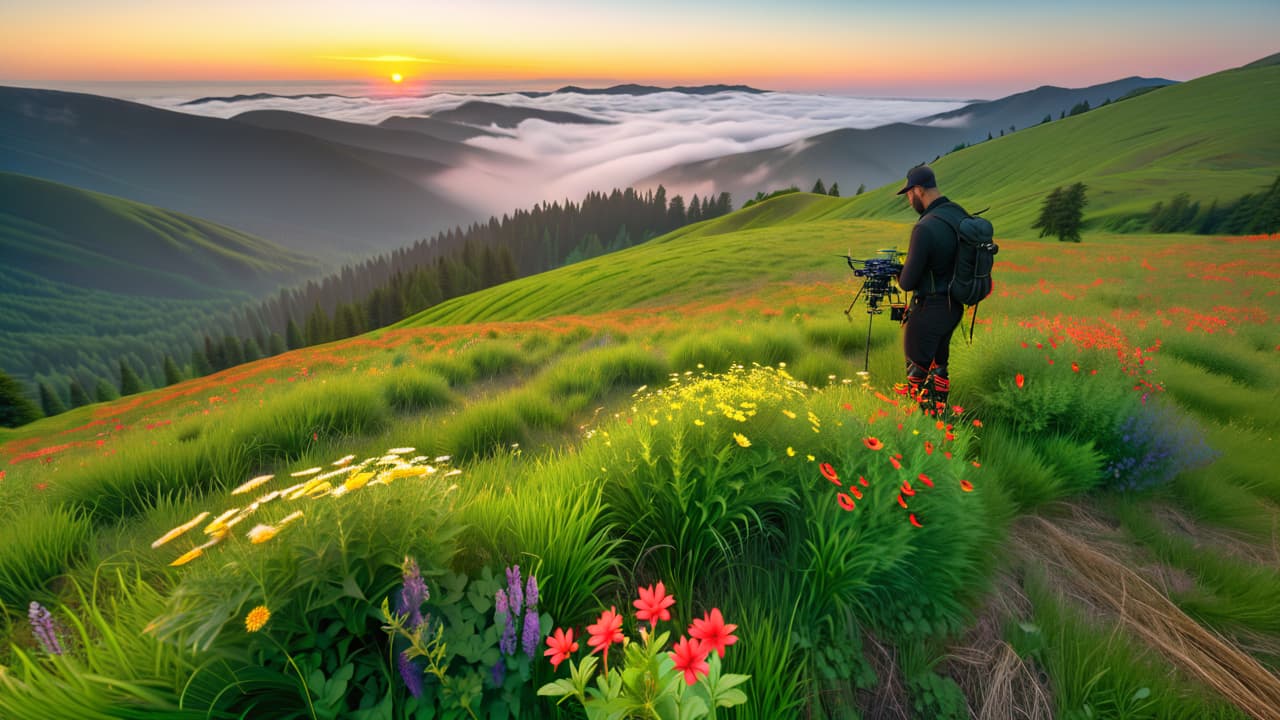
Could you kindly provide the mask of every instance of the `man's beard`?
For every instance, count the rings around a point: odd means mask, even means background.
[[[912,207],[919,215],[923,215],[926,209],[926,207],[921,198],[917,195],[913,195],[910,199],[910,203]]]

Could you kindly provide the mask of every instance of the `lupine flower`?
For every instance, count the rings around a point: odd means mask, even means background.
[[[33,633],[47,653],[54,655],[63,655],[63,650],[58,640],[55,626],[51,613],[37,602],[33,601],[29,607],[29,620]]]
[[[420,626],[424,619],[420,609],[422,604],[430,597],[428,588],[421,576],[419,566],[414,559],[406,557],[403,569],[403,587],[397,599],[397,614],[408,616],[408,626],[411,630]]]
[[[617,613],[615,605],[608,610],[604,611],[596,623],[588,626],[587,630],[589,635],[588,644],[592,649],[592,654],[603,650],[607,651],[608,647],[615,642],[622,642],[623,636],[621,631],[622,617]]]
[[[709,672],[709,666],[706,660],[708,652],[698,640],[691,640],[683,636],[673,647],[673,652],[669,653],[675,664],[675,669],[684,673],[685,680],[688,685],[696,684],[699,675],[706,676]]]
[[[531,608],[535,607],[538,603],[539,596],[536,576],[530,575],[527,580],[525,590],[525,604]]]
[[[506,675],[506,671],[505,660],[500,657],[491,670],[491,679],[494,686],[500,688],[504,683]]]
[[[423,691],[423,684],[422,675],[415,663],[407,657],[406,652],[401,652],[398,656],[398,668],[401,676],[406,686],[414,698],[421,698]]]
[[[541,638],[541,634],[539,620],[536,609],[531,605],[526,608],[522,637],[522,648],[529,658],[533,659]]]
[[[495,624],[502,624],[504,628],[499,645],[501,652],[505,655],[514,655],[517,648],[517,642],[515,624],[518,620],[519,616],[512,611],[510,604],[510,599],[506,590],[500,588],[495,595]]]
[[[508,581],[507,597],[512,617],[519,617],[523,608],[523,586],[519,566],[515,565],[506,569],[506,573]]]
[[[558,668],[558,665],[579,649],[579,644],[573,640],[573,629],[566,631],[558,628],[553,635],[547,637],[546,642],[548,649],[544,652],[544,656],[548,656],[554,668]]]
[[[638,588],[639,599],[633,601],[633,605],[637,608],[636,617],[638,621],[649,621],[652,628],[659,620],[669,621],[671,616],[668,608],[675,604],[674,596],[667,595],[664,584],[660,581],[655,585]]]
[[[708,652],[716,651],[722,659],[725,647],[736,643],[738,638],[732,634],[738,627],[734,624],[725,624],[719,608],[714,608],[708,613],[704,614],[703,618],[695,618],[688,630],[689,635],[702,643],[704,649]]]
[[[245,624],[247,632],[258,632],[270,620],[270,610],[264,605],[259,605],[251,610],[245,617]]]

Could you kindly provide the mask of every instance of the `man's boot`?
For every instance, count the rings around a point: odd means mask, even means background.
[[[930,404],[928,412],[940,418],[945,417],[949,393],[949,378],[945,369],[937,368],[931,371],[929,378],[930,394],[929,400]]]

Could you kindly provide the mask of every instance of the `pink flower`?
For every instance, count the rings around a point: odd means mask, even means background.
[[[714,608],[708,613],[704,614],[703,618],[695,618],[688,630],[690,636],[700,641],[707,653],[714,651],[723,659],[725,647],[736,643],[738,638],[732,634],[738,627],[734,624],[725,624],[719,608]]]
[[[691,640],[683,636],[673,647],[673,652],[669,653],[675,664],[675,669],[684,673],[685,680],[688,685],[696,684],[699,675],[706,676],[709,672],[709,666],[706,660],[708,651],[699,640]]]
[[[639,587],[639,598],[632,603],[637,609],[636,618],[640,621],[649,621],[653,627],[658,620],[669,621],[671,616],[668,608],[675,604],[674,596],[667,595],[663,582],[657,582],[656,587],[652,585],[647,588]]]

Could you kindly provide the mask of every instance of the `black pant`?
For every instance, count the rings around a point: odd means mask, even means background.
[[[904,332],[904,351],[908,366],[908,377],[915,375],[922,380],[931,370],[943,377],[947,377],[947,366],[952,335],[963,315],[963,305],[943,294],[927,296],[917,293],[912,299],[911,308]]]

